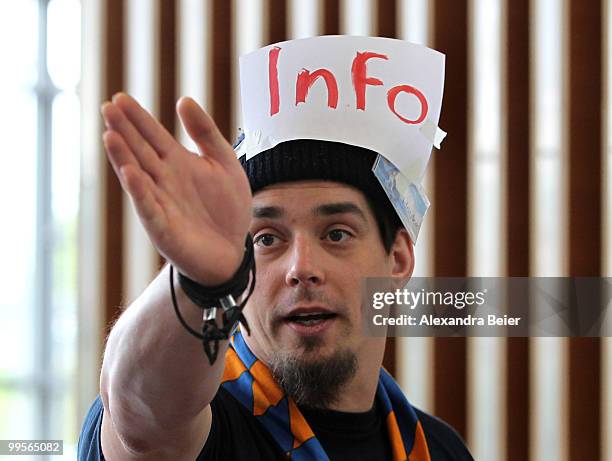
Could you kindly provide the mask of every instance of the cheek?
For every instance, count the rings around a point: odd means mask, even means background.
[[[371,277],[390,277],[392,273],[392,262],[390,258],[385,256],[373,256],[368,260],[368,265],[364,273]]]
[[[337,281],[337,289],[332,292],[336,295],[340,297],[339,302],[350,309],[352,318],[355,314],[355,311],[360,308],[360,303],[362,287],[363,275],[362,271],[356,271],[354,267],[344,267],[343,271],[338,272],[340,276]]]
[[[272,267],[267,267],[258,263],[257,270],[256,286],[254,291],[250,298],[245,310],[247,313],[248,320],[250,316],[257,315],[260,320],[262,318],[263,310],[273,308],[275,303],[275,294],[278,290],[279,279],[277,274],[272,274]]]
[[[278,289],[277,287],[282,280],[278,271],[274,272],[274,265],[266,264],[259,264],[257,267],[257,273],[256,288],[253,294],[253,298],[257,294],[257,299],[272,298],[274,291]]]
[[[368,277],[388,277],[390,274],[387,261],[373,255],[369,258],[364,258],[357,262],[350,264],[345,264],[337,268],[339,276],[337,280],[337,291],[342,299],[340,301],[344,303],[350,310],[351,320],[358,323],[360,322],[363,314],[363,309],[368,307],[363,304],[363,293],[364,286]]]

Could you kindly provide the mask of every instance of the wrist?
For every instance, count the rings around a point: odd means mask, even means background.
[[[178,276],[179,283],[183,291],[192,302],[202,308],[221,307],[220,300],[224,299],[230,303],[229,296],[233,297],[233,300],[237,300],[247,288],[251,270],[254,265],[254,254],[253,241],[251,235],[247,234],[240,263],[234,271],[232,275],[223,282],[214,285],[202,284],[193,280],[179,271]]]
[[[224,283],[216,286],[204,286],[179,273],[178,278],[182,290],[191,301],[203,310],[202,333],[197,332],[186,323],[179,310],[174,289],[173,265],[170,266],[170,285],[172,300],[176,315],[183,326],[188,332],[202,340],[204,350],[211,365],[215,362],[219,351],[219,342],[229,338],[238,322],[242,324],[248,334],[249,328],[242,311],[254,289],[256,274],[253,238],[247,234],[243,259],[233,277]],[[222,311],[221,327],[217,321],[217,311]],[[240,302],[236,301],[241,297]]]

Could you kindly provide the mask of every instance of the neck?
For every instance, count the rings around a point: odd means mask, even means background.
[[[359,358],[359,364],[355,375],[343,388],[337,401],[331,405],[329,409],[338,411],[349,412],[364,412],[371,409],[375,398],[379,377],[379,371],[383,360],[385,345],[384,338],[368,338],[361,347],[358,354]]]

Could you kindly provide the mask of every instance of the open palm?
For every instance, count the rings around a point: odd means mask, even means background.
[[[140,219],[152,242],[160,253],[181,272],[194,280],[206,285],[216,285],[230,278],[242,260],[245,239],[251,218],[251,194],[248,180],[231,146],[220,133],[213,120],[191,98],[182,98],[177,105],[177,111],[184,127],[198,147],[199,155],[189,151],[176,141],[165,128],[128,95],[120,93],[101,107],[107,130],[103,136],[108,158],[124,189],[129,194]]]

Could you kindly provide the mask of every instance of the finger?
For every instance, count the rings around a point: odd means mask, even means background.
[[[118,178],[122,181],[120,170],[123,166],[130,165],[140,169],[140,165],[121,136],[116,131],[108,130],[102,136],[107,156]]]
[[[124,93],[118,93],[113,98],[113,103],[120,109],[139,132],[155,150],[160,157],[164,158],[181,147],[180,145],[164,127],[153,117],[132,97]]]
[[[184,127],[189,135],[199,148],[200,152],[223,163],[237,160],[234,151],[231,146],[223,136],[216,125],[213,119],[191,98],[185,97],[180,99],[177,105],[177,112]]]
[[[155,185],[150,177],[144,173],[141,169],[130,164],[122,166],[120,170],[120,175],[132,200],[132,202],[143,225],[150,233],[153,238],[159,236],[166,226],[166,220],[164,211],[155,198],[154,189]]]
[[[123,139],[125,144],[131,152],[132,156],[134,157],[144,170],[155,178],[159,178],[162,166],[161,161],[157,154],[148,143],[135,128],[122,111],[112,103],[105,103],[102,107],[102,114],[108,127],[119,134]]]

